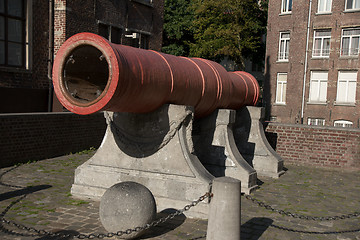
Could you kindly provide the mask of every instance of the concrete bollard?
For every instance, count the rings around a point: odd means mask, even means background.
[[[207,240],[240,240],[241,216],[241,181],[233,178],[227,177],[220,177],[214,179],[212,187],[212,191],[214,195],[211,200],[210,205],[208,222],[207,233]]]

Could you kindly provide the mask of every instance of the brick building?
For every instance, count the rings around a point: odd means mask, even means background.
[[[265,64],[266,64],[264,93],[268,119],[274,122],[294,124],[301,124],[360,128],[360,75],[359,71],[360,65],[359,53],[360,31],[360,0],[269,0],[267,42]]]
[[[164,0],[27,0],[0,0],[0,113],[29,112],[46,112],[52,109],[53,92],[50,79],[53,57],[64,41],[71,36],[80,32],[92,32],[103,36],[116,43],[157,50],[161,49],[164,4]],[[57,104],[54,110],[61,110]]]

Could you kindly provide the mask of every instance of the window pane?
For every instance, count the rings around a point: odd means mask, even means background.
[[[349,88],[348,97],[347,101],[353,103],[355,103],[356,93],[356,82],[349,82]]]
[[[22,41],[22,21],[13,19],[8,19],[8,40],[11,41],[21,43]]]
[[[109,40],[109,27],[107,25],[103,24],[99,24],[99,35]]]
[[[4,7],[4,1],[6,0],[0,0],[0,13],[4,13],[5,8]]]
[[[22,17],[23,14],[21,13],[23,12],[22,9],[22,2],[24,1],[20,0],[10,0],[6,3],[8,3],[8,14],[13,16]]]
[[[5,43],[2,41],[0,41],[0,64],[5,64]]]
[[[347,9],[352,9],[352,6],[353,0],[347,0],[346,10]]]
[[[289,11],[293,10],[292,9],[292,0],[287,0],[289,1],[288,10]]]
[[[326,0],[319,0],[318,10],[319,12],[323,12],[324,10],[324,1]]]
[[[287,74],[278,74],[278,81],[286,82],[287,80]]]
[[[0,15],[0,40],[4,40],[5,38],[5,22],[4,17],[1,17]]]
[[[359,9],[360,7],[360,0],[355,0],[354,7],[355,9]]]
[[[321,81],[320,84],[320,94],[319,99],[321,102],[325,102],[327,97],[327,81]]]
[[[341,55],[349,55],[350,39],[349,37],[344,37],[343,39],[342,37],[342,42]]]
[[[23,46],[21,44],[13,43],[9,43],[8,46],[8,64],[10,65],[17,66],[21,66],[22,64],[22,50]]]
[[[346,82],[342,81],[339,81],[338,85],[337,96],[337,100],[335,101],[342,102],[346,102]]]
[[[351,44],[350,55],[357,55],[359,51],[359,41],[360,37],[353,37],[352,40]]]
[[[321,51],[321,39],[315,39],[314,48],[314,54],[312,55],[316,56],[320,56],[321,54],[320,55]]]
[[[329,56],[330,52],[330,40],[331,39],[328,38],[324,39],[323,52],[323,56]]]
[[[288,59],[289,51],[289,41],[286,41],[285,50],[285,59]]]
[[[331,6],[332,0],[327,0],[326,3],[326,7],[325,11],[329,12],[331,10]]]
[[[290,33],[281,33],[281,38],[290,38]]]
[[[122,43],[121,42],[121,29],[114,27],[112,27],[111,30],[111,42],[118,44]]]
[[[311,81],[310,90],[310,101],[317,101],[318,99],[319,86],[319,82],[317,81]]]
[[[331,31],[327,30],[325,31],[316,31],[315,37],[316,36],[326,36],[330,37],[331,35]]]

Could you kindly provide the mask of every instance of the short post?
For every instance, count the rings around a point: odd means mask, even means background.
[[[207,240],[240,240],[241,216],[241,182],[237,179],[226,177],[214,178],[212,186],[213,197],[211,198],[208,221],[207,234]]]

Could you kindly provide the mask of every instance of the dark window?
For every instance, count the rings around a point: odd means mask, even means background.
[[[26,50],[25,33],[26,20],[25,11],[25,0],[0,0],[0,66],[21,67],[25,67],[25,48]]]
[[[119,28],[105,24],[99,23],[99,35],[104,37],[113,43],[120,44],[121,42],[122,29],[120,28]]]

